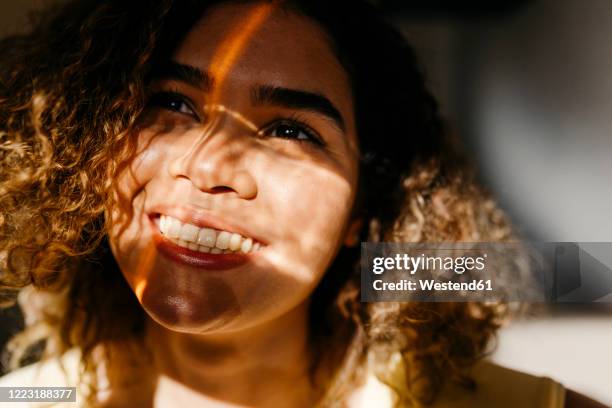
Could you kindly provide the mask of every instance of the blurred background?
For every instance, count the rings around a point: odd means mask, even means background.
[[[533,0],[493,1],[378,0],[379,4],[415,48],[445,116],[464,141],[467,149],[477,161],[483,183],[493,191],[520,231],[529,239],[545,241],[612,242],[612,45],[612,0]],[[612,295],[590,304],[573,303],[545,307],[541,305],[527,315],[514,321],[500,332],[498,348],[491,358],[497,363],[532,374],[549,376],[612,407]],[[50,3],[43,0],[0,2],[0,37],[27,28],[27,13]],[[18,310],[0,311],[0,342],[21,325]],[[612,267],[611,253],[599,253],[596,257],[608,267]]]
[[[482,181],[493,191],[520,231],[529,239],[543,241],[612,242],[612,45],[612,2],[608,0],[560,0],[464,1],[460,2],[428,1],[409,2],[388,0],[380,2],[417,51],[444,114],[465,141],[468,150],[478,161]],[[496,363],[525,372],[551,377],[612,407],[612,297],[607,296],[592,304],[567,303],[548,306],[538,305],[525,316],[512,322],[500,332],[498,348],[491,358]],[[596,258],[612,270],[612,252],[596,254]]]

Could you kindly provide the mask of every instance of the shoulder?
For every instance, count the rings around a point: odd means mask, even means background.
[[[563,385],[550,378],[537,376],[514,370],[485,361],[474,366],[473,376],[478,387],[474,392],[464,391],[459,391],[457,386],[449,385],[442,391],[440,401],[453,401],[453,404],[443,403],[439,406],[452,406],[453,408],[481,406],[512,407],[517,406],[539,408],[605,408],[604,405],[574,391],[564,388]]]
[[[476,384],[476,390],[469,390],[454,384],[449,383],[443,388],[435,406],[450,406],[458,408],[480,406],[513,407],[554,408],[565,408],[566,389],[552,378],[535,376],[514,370],[485,361],[475,364],[471,374]]]
[[[60,357],[43,360],[38,362],[21,368],[11,372],[0,378],[0,386],[6,386],[74,386],[78,380],[78,374],[80,357],[80,353],[78,349],[71,349],[65,353]]]
[[[480,362],[474,366],[471,373],[476,383],[476,389],[469,390],[461,386],[450,382],[445,385],[431,407],[436,408],[458,408],[493,407],[503,408],[508,407],[543,408],[564,408],[566,403],[566,390],[562,385],[552,379],[545,377],[539,377],[517,371],[488,362]],[[354,407],[367,407],[371,406],[392,407],[394,399],[394,392],[373,375],[369,375],[362,387],[352,394],[349,406]],[[596,405],[567,405],[568,407],[591,408],[600,408]]]
[[[78,383],[78,379],[80,356],[80,351],[77,349],[71,349],[60,357],[44,360],[13,371],[1,377],[0,378],[0,387],[77,387]],[[11,403],[11,407],[46,407],[51,403],[41,403],[37,404],[27,403]],[[76,404],[73,403],[57,404],[52,405],[55,407],[69,406],[74,408]],[[77,391],[77,405],[79,407],[79,395]]]
[[[606,406],[581,394],[574,391],[568,389],[566,393],[566,401],[565,408],[606,408]]]
[[[346,406],[353,408],[382,407],[393,407],[394,394],[390,388],[383,383],[374,375],[370,374],[366,378],[364,383],[358,388],[353,391],[348,398]]]

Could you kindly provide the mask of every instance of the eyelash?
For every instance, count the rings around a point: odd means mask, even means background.
[[[288,117],[278,118],[265,125],[257,134],[268,136],[274,130],[281,126],[286,126],[295,128],[299,132],[304,133],[308,139],[302,139],[279,136],[276,137],[295,141],[299,143],[309,143],[322,148],[327,146],[322,137],[302,118],[297,113],[292,113]],[[196,112],[193,101],[179,92],[174,90],[168,91],[161,91],[153,93],[150,97],[147,106],[153,106],[179,113],[180,114],[187,115],[199,121],[203,120]],[[182,103],[188,108],[190,112],[184,112],[179,109],[170,107],[169,105],[176,102]]]
[[[193,101],[182,94],[176,91],[172,90],[173,91],[161,91],[153,93],[150,97],[147,105],[161,108],[166,109],[182,114],[190,116],[199,121],[201,118],[194,112],[196,112]],[[180,110],[169,107],[169,103],[177,102],[182,103],[190,110],[190,113],[180,111]]]
[[[300,132],[304,133],[307,137],[307,139],[302,139],[279,136],[276,137],[293,140],[299,143],[309,143],[321,148],[326,147],[326,145],[321,136],[308,124],[306,120],[302,118],[297,114],[294,113],[289,115],[289,117],[275,119],[265,126],[260,133],[267,135],[269,135],[271,130],[277,129],[281,126],[286,126],[295,128]]]

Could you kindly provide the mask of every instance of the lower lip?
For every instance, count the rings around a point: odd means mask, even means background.
[[[168,239],[161,234],[155,222],[151,219],[153,231],[153,239],[157,249],[161,254],[173,261],[188,266],[209,270],[226,270],[238,267],[251,261],[252,253],[246,254],[215,254],[199,252],[178,245]]]

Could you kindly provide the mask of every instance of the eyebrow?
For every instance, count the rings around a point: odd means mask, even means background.
[[[201,89],[205,92],[209,92],[213,86],[213,80],[210,75],[198,68],[190,65],[183,64],[173,61],[167,61],[154,67],[151,73],[151,79],[156,80],[171,79],[187,83],[188,84]]]
[[[340,112],[328,98],[318,93],[275,86],[259,85],[254,88],[251,93],[251,100],[254,105],[275,105],[288,108],[308,110],[320,113],[330,119],[342,133],[346,131],[345,122]],[[213,78],[206,72],[194,66],[183,64],[171,60],[155,66],[151,73],[151,80],[171,79],[183,82],[198,88],[205,92],[211,92],[214,83]]]
[[[251,95],[252,103],[256,105],[270,104],[290,108],[294,108],[314,111],[326,116],[333,121],[336,126],[343,132],[346,130],[345,123],[342,116],[339,111],[327,97],[317,93],[274,86],[257,86],[253,91]]]

